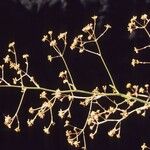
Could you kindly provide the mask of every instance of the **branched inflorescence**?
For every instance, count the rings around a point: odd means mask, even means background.
[[[149,25],[150,20],[147,14],[143,14],[138,20],[138,17],[137,16],[133,16],[130,21],[127,28],[130,33],[131,34],[136,31],[143,31],[144,34],[145,32],[146,37],[144,37],[148,39],[148,42],[150,38]],[[138,65],[150,64],[150,61],[145,61],[133,58],[131,64],[134,68],[137,64]],[[149,42],[148,44],[140,47],[134,47],[134,51],[137,55],[138,54],[144,50],[148,50],[150,47]],[[145,96],[145,94],[149,95],[148,92],[148,86],[150,85],[146,84],[145,87],[147,92],[143,94],[142,94],[143,92],[143,88],[141,88],[138,90],[142,93],[137,95],[143,99],[142,96]],[[142,150],[145,150],[150,149],[150,147],[147,146],[146,143],[143,143],[143,145],[141,147]],[[148,102],[149,100],[149,98],[146,98],[148,99],[144,102]],[[143,113],[144,117],[145,115],[145,110]]]
[[[64,120],[64,127],[66,130],[66,134],[67,140],[69,144],[75,147],[79,147],[84,150],[87,150],[87,143],[86,143],[88,136],[92,139],[94,139],[100,127],[104,124],[111,124],[112,126],[108,131],[108,136],[120,138],[121,136],[121,125],[124,120],[133,114],[144,116],[146,115],[146,111],[150,108],[150,102],[149,84],[146,84],[142,87],[127,82],[126,89],[127,89],[125,93],[121,93],[117,87],[114,81],[110,71],[103,57],[100,45],[100,41],[103,36],[111,27],[109,24],[105,25],[102,33],[97,35],[96,30],[97,16],[92,16],[92,22],[86,26],[82,29],[83,33],[74,38],[73,42],[70,47],[71,50],[79,50],[79,53],[89,53],[97,57],[103,65],[106,72],[110,80],[107,85],[102,85],[90,91],[83,90],[78,88],[74,82],[73,78],[67,63],[64,57],[67,46],[67,32],[61,33],[55,40],[53,37],[53,32],[49,31],[46,35],[43,36],[42,41],[49,44],[50,49],[54,49],[55,55],[48,55],[48,61],[52,62],[54,58],[61,59],[63,64],[64,64],[65,70],[60,71],[59,76],[62,80],[62,83],[66,85],[67,89],[51,89],[40,86],[30,74],[28,70],[28,54],[24,54],[23,57],[25,65],[25,68],[23,69],[18,61],[14,42],[10,43],[9,46],[8,53],[4,59],[4,62],[1,66],[1,80],[0,88],[17,88],[21,90],[21,95],[20,102],[14,115],[9,114],[5,116],[4,124],[9,128],[13,127],[16,132],[20,132],[19,112],[22,106],[22,104],[25,95],[28,90],[35,90],[39,91],[39,99],[43,100],[41,106],[34,108],[29,106],[29,112],[33,118],[28,118],[27,123],[29,127],[33,126],[37,118],[44,119],[47,114],[49,114],[50,123],[44,126],[43,130],[46,134],[50,134],[51,127],[55,125],[55,115],[53,111],[58,103],[64,103],[67,101],[67,106],[65,109],[60,107],[58,114],[59,117]],[[129,33],[130,32],[134,31],[132,30],[143,29],[149,37],[149,33],[147,27],[149,20],[146,14],[141,17],[143,23],[137,22],[137,17],[134,16],[128,26]],[[79,101],[80,108],[84,108],[82,111],[86,110],[85,118],[82,125],[77,126],[72,117],[72,109],[75,101]],[[12,77],[11,81],[6,79],[4,71],[8,66],[10,70],[15,71],[14,77]],[[137,54],[139,51],[149,47],[148,45],[143,48],[135,48]],[[132,62],[132,66],[140,62],[134,59]],[[148,148],[145,143],[141,146],[142,150]],[[89,45],[92,44],[92,48],[89,49]],[[15,125],[17,120],[17,126],[14,127],[13,124]],[[26,82],[27,79],[30,82]]]
[[[148,28],[149,28],[149,24],[150,20],[147,15],[148,14],[145,14],[141,16],[140,20],[136,17],[138,16],[133,16],[130,21],[128,25],[128,30],[131,34],[135,31],[141,30],[145,32],[148,39],[150,38],[150,34]],[[136,59],[132,59],[132,63],[131,61],[132,66],[134,66],[140,64],[150,64],[150,62],[148,61],[143,61]],[[143,46],[139,48],[140,47],[134,47],[134,52],[137,54],[146,49],[149,49],[150,47],[149,43],[148,45]]]

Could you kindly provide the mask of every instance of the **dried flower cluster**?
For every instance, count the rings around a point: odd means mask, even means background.
[[[52,56],[51,54],[47,57],[50,62],[57,58],[61,59],[64,65],[65,69],[61,70],[58,77],[62,79],[62,84],[66,85],[67,89],[51,89],[41,86],[35,81],[34,77],[30,75],[28,67],[28,59],[29,55],[25,54],[22,56],[26,67],[23,70],[21,63],[18,62],[17,56],[15,48],[15,43],[13,42],[9,44],[8,54],[4,58],[4,63],[0,66],[1,70],[0,88],[6,87],[13,88],[19,88],[22,95],[20,99],[20,102],[14,115],[7,114],[4,119],[4,124],[9,128],[13,128],[17,132],[21,131],[21,126],[19,120],[19,112],[22,106],[22,104],[25,95],[28,90],[34,90],[39,91],[39,98],[41,101],[41,105],[36,108],[29,106],[29,114],[33,117],[27,119],[27,125],[30,127],[34,125],[36,119],[44,119],[46,115],[50,116],[49,119],[49,124],[43,127],[43,131],[47,134],[50,134],[51,127],[55,126],[55,115],[53,111],[58,103],[64,103],[67,101],[68,106],[65,109],[60,107],[59,111],[57,112],[59,117],[64,121],[64,127],[66,130],[66,135],[68,143],[73,146],[85,150],[87,150],[87,143],[86,143],[88,136],[93,140],[99,129],[102,124],[111,124],[112,128],[108,129],[108,136],[112,137],[121,138],[121,125],[124,120],[133,114],[140,115],[144,117],[146,115],[146,111],[150,109],[149,84],[146,84],[142,87],[139,86],[132,83],[127,83],[125,93],[121,93],[119,89],[117,88],[110,71],[103,57],[102,52],[100,46],[100,40],[107,31],[112,27],[108,24],[104,26],[103,32],[97,35],[96,30],[97,16],[92,16],[92,22],[87,25],[82,29],[83,33],[75,37],[70,47],[71,50],[79,50],[79,53],[89,53],[95,55],[101,62],[106,70],[106,74],[110,80],[107,85],[102,85],[90,91],[83,90],[78,88],[74,82],[73,78],[64,56],[67,46],[67,32],[61,33],[57,38],[53,38],[53,32],[49,31],[46,35],[43,36],[42,41],[48,43],[50,47],[54,51],[56,55]],[[83,126],[76,126],[72,118],[72,108],[75,100],[78,100],[80,107],[86,109],[87,115],[85,116],[85,120],[83,120]],[[139,23],[136,16],[133,17],[128,25],[128,30],[131,34],[135,30],[141,29],[145,31],[149,37],[149,33],[147,27],[149,20],[146,14],[141,16],[142,23]],[[14,70],[16,74],[12,78],[11,82],[6,80],[4,71],[7,66],[10,70]],[[133,67],[137,64],[145,63],[133,58],[132,63]],[[137,53],[141,50],[149,48],[149,45],[142,48],[134,48],[135,52]],[[141,147],[142,150],[150,149],[145,143]],[[94,49],[92,50],[88,48],[89,43],[94,45]],[[13,126],[14,121],[17,121],[17,126]],[[91,132],[86,133],[87,128]],[[23,81],[29,80],[28,84]],[[107,103],[106,107],[103,102]]]
[[[150,38],[150,34],[148,28],[149,28],[149,24],[150,20],[148,16],[146,15],[148,14],[144,14],[144,16],[143,14],[139,20],[137,16],[133,16],[130,21],[128,25],[128,30],[132,35],[132,31],[133,32],[136,30],[143,30],[145,32],[148,39]],[[148,61],[142,61],[138,59],[132,59],[132,62],[131,63],[134,68],[136,65],[143,64],[150,64],[150,62]],[[149,43],[148,45],[141,47],[140,48],[134,47],[134,52],[137,54],[146,49],[149,49],[150,47]]]

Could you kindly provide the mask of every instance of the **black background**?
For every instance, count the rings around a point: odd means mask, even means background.
[[[14,41],[16,42],[16,46],[18,57],[25,53],[29,53],[30,57],[30,71],[41,86],[57,89],[58,87],[61,88],[61,82],[58,78],[59,71],[64,69],[59,60],[54,61],[51,65],[47,61],[47,54],[50,54],[50,50],[48,46],[41,41],[43,34],[47,33],[48,30],[53,30],[55,35],[61,32],[68,31],[68,44],[70,44],[74,36],[81,33],[82,27],[91,21],[90,17],[97,14],[100,18],[97,28],[102,29],[103,24],[110,23],[112,28],[102,39],[101,45],[103,49],[103,54],[113,76],[116,84],[121,91],[125,91],[125,86],[127,82],[131,82],[142,85],[149,82],[149,66],[142,66],[132,68],[130,64],[131,60],[135,55],[133,51],[133,46],[143,39],[143,36],[139,36],[137,35],[130,37],[127,31],[127,25],[130,19],[134,15],[140,15],[144,13],[149,13],[149,5],[145,1],[121,0],[107,1],[109,8],[101,12],[102,6],[97,3],[87,1],[85,6],[77,0],[68,1],[68,4],[65,10],[62,9],[61,5],[57,4],[52,7],[44,6],[38,13],[34,10],[28,10],[19,3],[15,3],[9,0],[0,0],[0,62],[2,63],[3,58],[6,54],[8,43]],[[42,128],[48,121],[38,121],[33,128],[27,128],[26,122],[25,120],[29,117],[27,113],[28,108],[33,104],[35,107],[39,103],[37,93],[29,92],[25,97],[23,107],[20,112],[20,117],[22,130],[21,133],[17,134],[13,131],[6,128],[3,124],[4,115],[13,114],[17,106],[19,99],[19,91],[8,89],[0,89],[0,150],[7,150],[11,149],[20,150],[25,150],[29,149],[38,150],[69,150],[74,149],[67,144],[65,136],[65,131],[63,127],[63,121],[57,117],[55,118],[56,122],[56,126],[52,129],[52,133],[48,136],[43,133]],[[107,136],[107,129],[110,129],[111,125],[102,126],[94,140],[87,139],[88,143],[88,150],[138,150],[143,142],[150,142],[149,112],[145,118],[138,116],[132,116],[122,123],[121,139],[111,138]],[[77,86],[81,89],[91,90],[98,86],[105,84],[109,84],[109,80],[104,69],[95,56],[84,54],[79,54],[75,51],[71,51],[68,49],[65,56],[70,68]],[[83,122],[81,112],[78,112],[78,108],[76,106],[73,110],[77,112],[76,119],[79,124]],[[148,53],[146,52],[143,58],[148,59]],[[56,115],[59,108],[56,108]]]

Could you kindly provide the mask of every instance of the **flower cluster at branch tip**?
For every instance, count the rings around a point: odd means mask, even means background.
[[[133,16],[128,24],[128,27],[127,28],[130,33],[131,33],[135,30],[140,29],[146,29],[147,26],[150,20],[148,18],[147,14],[143,14],[143,16],[142,14],[140,20],[141,18],[141,22],[138,21],[137,18],[138,20],[137,16]]]
[[[108,24],[104,25],[105,29],[99,36],[96,36],[96,30],[97,20],[97,16],[92,16],[94,17],[90,17],[93,19],[93,23],[88,24],[84,27],[82,29],[83,33],[84,33],[88,36],[86,38],[88,39],[86,40],[83,39],[83,34],[77,36],[77,37],[74,38],[73,42],[70,47],[71,50],[78,49],[79,49],[79,52],[82,53],[85,51],[91,53],[91,51],[87,49],[86,50],[86,45],[88,45],[90,43],[94,43],[100,39],[107,31],[107,30],[111,28],[112,27]],[[97,52],[96,54],[98,54]]]
[[[143,35],[145,31],[147,37],[150,38],[150,34],[148,28],[150,20],[147,15],[148,14],[143,14],[142,16],[141,14],[140,21],[138,21],[138,17],[137,16],[133,16],[130,21],[127,28],[128,28],[128,30],[130,33],[131,34],[134,32],[132,31],[143,30]],[[150,62],[148,61],[142,61],[138,59],[133,58],[131,64],[134,68],[136,65],[143,64],[141,65],[146,64],[150,64]],[[142,51],[150,48],[150,44],[148,44],[148,45],[140,47],[134,47],[134,51],[137,55],[138,54]]]

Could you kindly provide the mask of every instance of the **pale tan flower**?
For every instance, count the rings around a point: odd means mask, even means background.
[[[91,17],[93,20],[95,20],[99,17],[98,16],[95,16]]]
[[[130,21],[133,22],[135,22],[137,18],[137,16],[133,16]]]
[[[66,119],[64,127],[67,127],[69,125],[69,121],[67,120]]]
[[[13,84],[15,84],[16,85],[18,80],[17,80],[16,76],[14,79],[13,77]]]
[[[89,135],[91,139],[94,139],[94,134],[93,133],[89,133],[91,134]]]
[[[140,51],[135,47],[134,46],[134,51],[137,53]]]
[[[21,131],[19,127],[19,126],[16,128],[15,129],[16,132],[20,132]]]
[[[128,27],[127,28],[130,33],[132,33],[137,27],[135,23],[136,22],[130,22],[129,24],[128,22]]]
[[[146,150],[147,148],[147,147],[146,143],[143,143],[142,147],[141,145],[141,150]]]
[[[78,44],[79,41],[77,37],[75,37],[72,44],[71,44],[70,48],[71,50],[75,49]]]
[[[139,90],[139,93],[144,93],[145,91],[143,87],[142,86]]]
[[[44,126],[44,130],[43,128],[44,133],[49,134],[50,134],[49,128],[48,128]]]
[[[8,48],[14,47],[15,43],[16,42],[13,42],[9,43],[8,47],[10,47]]]
[[[34,110],[31,106],[29,109],[29,113],[33,114],[34,112]]]
[[[4,57],[4,62],[7,63],[8,63],[12,60],[11,59],[9,55],[6,55],[5,59]]]
[[[108,134],[111,138],[112,137],[116,134],[116,129],[115,128],[111,130],[108,132]]]
[[[127,83],[126,88],[131,88],[132,84],[131,83]]]
[[[5,117],[4,123],[7,127],[11,128],[12,118],[8,115],[6,116]]]
[[[57,44],[56,40],[52,40],[50,43],[50,46],[55,47]]]
[[[147,20],[148,18],[147,14],[143,14],[141,17],[141,20]]]
[[[45,116],[45,114],[43,110],[39,110],[38,113],[38,115],[42,120]]]
[[[50,62],[52,62],[53,57],[50,55],[47,56],[47,57]]]
[[[73,142],[73,144],[75,147],[79,147],[80,141],[77,141],[77,140]]]
[[[29,118],[27,121],[28,127],[29,127],[33,126],[34,122],[34,120],[32,119],[30,120]]]
[[[82,31],[86,33],[93,29],[93,24],[91,23],[89,24],[82,29]]]
[[[65,38],[66,38],[67,32],[63,32],[65,33],[60,33],[58,37],[59,40]]]
[[[65,69],[63,72],[62,70],[59,74],[59,77],[62,78],[66,77],[67,73],[67,71]]]
[[[59,98],[57,99],[61,98],[61,93],[60,89],[57,89],[55,92],[55,98]]]
[[[22,57],[25,59],[26,59],[30,56],[28,54],[24,54]]]
[[[112,27],[108,24],[105,25],[105,27],[108,29]]]
[[[46,36],[45,34],[42,39],[43,42],[45,42],[48,38],[47,34]]]
[[[53,31],[48,31],[48,34],[51,35],[52,35]]]
[[[61,108],[58,112],[58,116],[62,119],[64,118],[64,114],[65,114],[63,110]]]
[[[69,137],[70,137],[72,133],[71,130],[66,130],[66,136]]]
[[[42,98],[46,98],[47,93],[44,91],[40,94],[40,100]]]
[[[135,59],[132,59],[131,65],[134,67],[135,67],[135,65],[140,63],[139,60]]]

